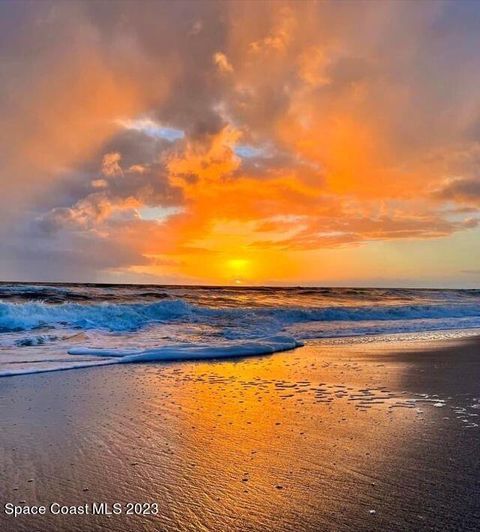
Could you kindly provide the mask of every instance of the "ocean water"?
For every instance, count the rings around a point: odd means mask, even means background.
[[[1,283],[0,288],[0,376],[6,376],[116,363],[214,358],[266,354],[294,348],[314,338],[363,337],[433,331],[463,331],[480,327],[480,290],[450,290],[408,289],[208,287],[134,285],[46,284]]]

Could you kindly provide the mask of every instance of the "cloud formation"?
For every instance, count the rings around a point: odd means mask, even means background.
[[[0,36],[2,55],[0,110],[5,122],[0,134],[2,160],[0,210],[0,275],[34,278],[47,262],[51,278],[231,282],[237,278],[247,282],[321,280],[320,274],[297,265],[326,249],[367,248],[373,242],[447,239],[456,233],[476,230],[480,203],[478,168],[480,139],[480,100],[477,89],[480,78],[480,8],[471,2],[383,3],[372,5],[356,2],[275,2],[275,10],[269,2],[113,2],[95,1],[3,3],[0,7]]]

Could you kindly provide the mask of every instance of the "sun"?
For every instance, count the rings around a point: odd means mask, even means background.
[[[225,266],[226,274],[227,278],[231,280],[234,284],[238,285],[243,284],[244,281],[252,276],[251,261],[247,259],[243,258],[232,258],[227,260]]]

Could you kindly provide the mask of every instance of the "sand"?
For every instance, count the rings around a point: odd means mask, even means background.
[[[0,379],[0,454],[2,469],[0,491],[0,531],[46,531],[145,530],[188,531],[309,530],[321,531],[480,530],[480,337],[431,342],[399,336],[393,341],[317,341],[297,350],[264,357],[222,361],[118,365]],[[158,503],[158,516],[127,515],[97,516],[89,515],[8,517],[3,510],[7,501],[20,505],[80,505],[93,502],[122,503]]]

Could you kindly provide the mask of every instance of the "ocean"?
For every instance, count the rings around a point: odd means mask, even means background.
[[[362,342],[380,334],[387,338],[399,333],[443,333],[447,331],[463,331],[480,327],[480,290],[388,289],[383,288],[237,287],[217,287],[137,285],[53,284],[0,283],[0,376],[7,376],[118,363],[230,357],[266,354],[291,349],[318,338],[356,338]]]

